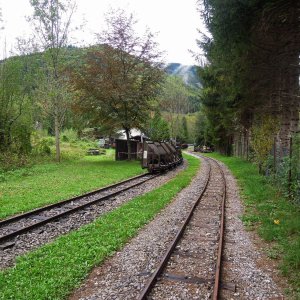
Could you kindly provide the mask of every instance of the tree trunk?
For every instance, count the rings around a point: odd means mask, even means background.
[[[0,152],[4,151],[6,147],[5,142],[5,137],[4,130],[0,130]]]
[[[55,127],[55,137],[56,153],[56,161],[59,162],[60,162],[61,158],[60,149],[60,129],[58,117],[56,114],[54,119]]]
[[[126,128],[125,131],[127,140],[128,156],[128,160],[131,160],[132,156],[131,158],[131,150],[130,135],[130,129]]]

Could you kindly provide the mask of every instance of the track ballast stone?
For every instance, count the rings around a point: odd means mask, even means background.
[[[84,225],[90,223],[102,215],[114,209],[136,197],[157,188],[168,181],[181,171],[186,168],[187,163],[185,161],[183,164],[172,170],[146,182],[142,185],[126,191],[114,197],[67,216],[60,219],[55,222],[50,223],[29,232],[30,233],[23,234],[13,239],[14,245],[4,250],[0,250],[0,270],[3,269],[14,266],[16,257],[25,254],[38,248],[43,245],[51,242],[60,236],[69,232],[77,229]]]
[[[203,187],[208,167],[207,163],[202,160],[202,166],[189,186],[181,191],[169,205],[158,214],[156,218],[143,228],[136,237],[131,240],[123,249],[94,269],[79,289],[70,296],[69,300],[132,299],[136,299],[161,259],[180,226],[191,206],[198,197]],[[234,243],[230,243],[230,251],[225,242],[225,249],[227,257],[227,261],[231,259],[233,263],[229,266],[232,270],[232,277],[225,277],[225,280],[230,280],[236,284],[237,290],[228,295],[224,294],[224,299],[259,299],[282,298],[283,293],[266,270],[260,269],[256,264],[256,259],[262,255],[252,242],[240,219],[243,211],[235,180],[226,167],[223,165],[228,185],[227,215],[226,220],[232,234],[229,239],[234,239]],[[182,288],[181,297],[176,299],[188,299],[188,288]],[[154,299],[175,299],[166,294]],[[199,294],[199,299],[206,299],[203,297]],[[198,245],[190,245],[192,249]]]

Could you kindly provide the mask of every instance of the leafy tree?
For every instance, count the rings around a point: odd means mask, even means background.
[[[171,137],[175,139],[181,135],[182,129],[181,115],[188,111],[187,110],[188,106],[188,102],[190,94],[188,87],[184,83],[180,77],[172,76],[167,76],[161,92],[158,98],[161,109],[164,113],[164,116],[170,126],[170,131]]]
[[[71,20],[76,6],[75,2],[68,0],[30,0],[30,3],[34,10],[34,13],[30,21],[32,23],[38,39],[43,50],[45,50],[44,55],[45,62],[44,67],[44,75],[40,82],[38,95],[42,97],[41,106],[44,112],[52,116],[54,121],[56,146],[56,160],[60,162],[60,132],[65,116],[67,110],[69,97],[67,94],[65,82],[65,76],[63,72],[64,66],[64,61],[70,28]]]
[[[279,129],[279,125],[278,120],[273,116],[266,116],[261,120],[257,121],[257,122],[252,128],[252,132],[251,145],[255,154],[255,159],[259,167],[259,172],[262,173],[264,164],[266,162],[269,155],[274,144],[274,139]]]
[[[224,152],[233,135],[238,135],[242,132],[242,138],[248,138],[254,119],[267,114],[278,116],[281,121],[281,129],[279,133],[282,149],[287,146],[288,133],[296,130],[299,122],[299,71],[298,65],[300,44],[299,33],[299,20],[300,1],[290,0],[225,1],[221,0],[200,0],[199,4],[200,10],[212,37],[203,36],[198,45],[204,50],[209,63],[202,69],[204,90],[201,97],[211,128],[213,138]]]
[[[163,73],[161,69],[160,57],[160,53],[157,49],[157,45],[153,39],[153,35],[148,30],[143,37],[138,36],[134,30],[135,21],[132,15],[127,16],[123,10],[119,10],[114,12],[112,11],[108,14],[106,20],[108,28],[98,35],[101,46],[92,48],[88,51],[85,63],[80,72],[75,72],[73,79],[75,89],[79,90],[78,95],[79,100],[78,105],[84,111],[90,114],[94,114],[94,119],[100,121],[102,124],[113,123],[115,127],[123,128],[126,134],[128,149],[128,159],[131,159],[130,130],[135,127],[141,128],[149,118],[150,112],[153,108],[154,104],[154,99],[158,92],[160,84],[163,78]]]
[[[30,66],[29,61],[16,57],[15,58],[5,59],[0,65],[0,152],[10,151],[18,153],[26,153],[30,152],[30,135],[32,127],[32,104],[30,96],[32,75],[30,73]]]
[[[187,142],[189,137],[188,134],[187,121],[185,116],[183,116],[182,121],[182,142]]]
[[[156,112],[153,117],[149,122],[144,130],[147,136],[153,141],[158,141],[169,140],[170,138],[170,132],[168,123],[162,118],[159,112]]]

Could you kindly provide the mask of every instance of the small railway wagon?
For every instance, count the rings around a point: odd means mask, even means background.
[[[166,170],[171,169],[182,163],[183,159],[180,147],[176,146],[171,143],[167,142],[159,142],[145,141],[143,144],[142,168],[147,168],[149,172],[153,173],[156,172],[161,172]]]

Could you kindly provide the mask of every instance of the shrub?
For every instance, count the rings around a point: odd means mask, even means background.
[[[25,154],[19,153],[15,153],[7,151],[8,152],[4,152],[0,153],[0,169],[2,169],[4,171],[12,170],[26,165],[28,164],[28,159],[29,157]]]
[[[34,149],[34,153],[38,155],[50,155],[51,153],[50,145],[51,147],[53,142],[54,143],[53,139],[45,138],[41,138],[36,144]]]
[[[274,133],[278,132],[279,125],[278,121],[275,117],[271,116],[263,116],[261,120],[257,122],[257,124],[252,127],[251,144],[251,146],[254,152],[254,157],[255,161],[258,165],[260,174],[262,174],[264,168],[266,167],[265,162],[266,162],[273,145],[274,137]]]
[[[2,169],[0,169],[0,182],[4,182],[6,180],[4,170]]]
[[[76,141],[78,138],[77,131],[71,128],[72,129],[64,129],[61,133],[61,140],[64,142],[69,142]]]

